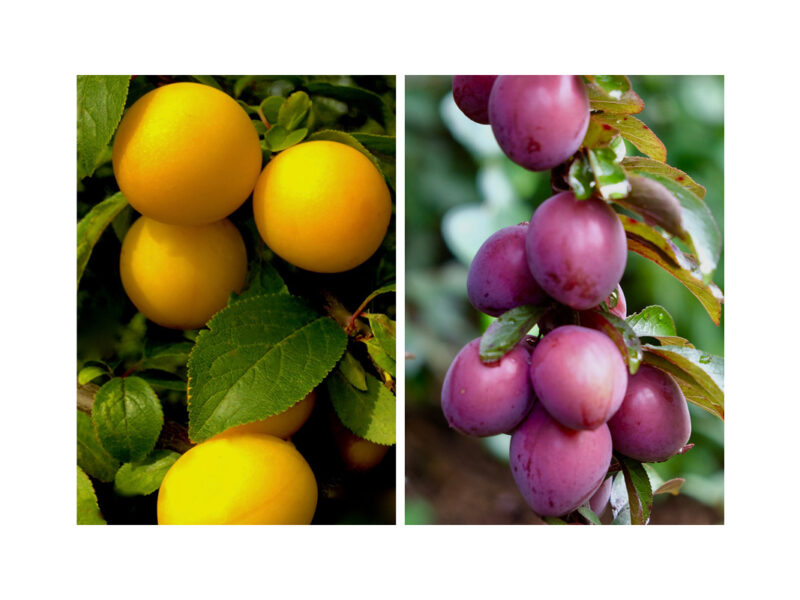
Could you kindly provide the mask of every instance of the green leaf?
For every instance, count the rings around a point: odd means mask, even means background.
[[[79,372],[77,377],[79,385],[84,385],[103,375],[113,375],[113,374],[109,367],[103,363],[99,363],[98,361],[88,361]]]
[[[391,156],[395,156],[396,152],[396,136],[383,135],[368,133],[356,132],[352,134],[354,138],[371,151],[377,153]]]
[[[251,261],[248,271],[249,282],[244,292],[236,297],[237,300],[259,295],[274,294],[289,294],[288,289],[284,281],[276,269],[268,262],[261,260]]]
[[[621,96],[632,89],[631,83],[628,77],[623,75],[594,75],[592,76],[587,76],[587,79],[598,86],[604,92],[610,96]]]
[[[685,482],[685,478],[674,478],[667,481],[662,484],[654,491],[654,495],[661,494],[665,494],[678,495],[682,486]]]
[[[103,482],[109,482],[113,480],[120,463],[105,451],[98,439],[90,416],[78,409],[77,414],[77,464],[91,476]]]
[[[586,149],[591,149],[595,148],[608,147],[616,137],[621,137],[617,129],[605,123],[601,123],[591,116],[589,122],[588,128],[581,145]]]
[[[273,125],[278,123],[280,109],[286,100],[283,96],[269,96],[262,101],[260,105],[261,110],[269,123]]]
[[[308,115],[311,107],[311,102],[307,94],[302,91],[298,91],[291,94],[281,105],[278,112],[278,117],[277,124],[289,131],[291,131],[298,127]]]
[[[708,282],[716,267],[720,257],[722,244],[721,234],[711,212],[704,202],[687,188],[682,186],[671,179],[660,175],[649,173],[646,177],[661,185],[675,197],[680,206],[681,222],[683,235],[676,234],[691,247],[699,264],[699,271]]]
[[[152,386],[165,389],[186,393],[187,389],[187,381],[182,377],[174,373],[157,369],[151,369],[137,372],[137,376]]]
[[[78,75],[77,80],[78,111],[77,130],[78,172],[79,179],[93,174],[100,158],[104,153],[121,119],[127,96],[130,76],[114,76]]]
[[[380,342],[375,338],[371,338],[367,340],[362,340],[367,347],[370,358],[377,369],[384,371],[393,377],[396,377],[396,362],[395,358],[389,356]]]
[[[259,420],[283,412],[301,400],[323,380],[339,360],[346,348],[347,336],[331,318],[321,316],[300,299],[286,294],[273,294],[256,296],[235,302],[215,315],[208,323],[209,329],[201,331],[189,360],[189,436],[194,441],[202,441],[233,426]]]
[[[304,139],[308,132],[306,128],[299,129],[292,131],[288,131],[280,125],[276,125],[267,131],[264,138],[265,141],[272,152],[278,152],[286,149],[298,143]]]
[[[343,86],[321,81],[307,83],[306,88],[310,94],[324,96],[342,101],[353,107],[360,109],[386,127],[392,124],[391,112],[379,95],[363,88],[352,86]]]
[[[193,75],[192,78],[201,83],[217,89],[224,92],[225,91],[219,83],[213,76],[205,75]]]
[[[651,129],[635,117],[628,115],[596,114],[591,117],[597,121],[611,126],[618,130],[625,139],[629,141],[642,153],[660,162],[665,162],[667,157],[666,147],[653,132]]]
[[[638,313],[629,315],[626,320],[638,337],[653,337],[657,338],[671,336],[677,336],[677,333],[673,318],[664,307],[657,305],[653,305],[647,307]]]
[[[631,375],[635,374],[642,360],[642,348],[641,343],[633,329],[626,321],[614,314],[598,310],[580,311],[580,325],[597,330],[607,335],[619,349]]]
[[[644,108],[644,102],[630,87],[625,91],[618,85],[612,84],[602,76],[587,76],[586,88],[592,110],[615,114],[633,114],[641,112]],[[613,77],[625,77],[623,76],[609,76]]]
[[[542,518],[545,523],[549,525],[566,525],[567,523],[563,519],[556,517],[544,517]]]
[[[111,224],[113,230],[118,240],[122,243],[131,225],[136,218],[136,214],[134,210],[130,205],[126,205],[117,215],[113,220]]]
[[[596,184],[591,166],[587,157],[582,153],[571,163],[568,173],[568,184],[573,191],[575,196],[579,200],[585,200],[591,197]]]
[[[598,516],[593,512],[589,506],[582,506],[577,509],[578,513],[582,515],[590,524],[595,525],[600,525],[602,524]]]
[[[682,239],[687,238],[687,233],[683,228],[681,207],[674,195],[661,184],[646,177],[629,174],[628,178],[631,188],[631,192],[627,197],[615,199],[616,203],[634,212],[643,218],[644,222],[651,226],[659,226],[669,233]]]
[[[124,463],[118,471],[114,479],[114,486],[115,492],[123,496],[148,495],[158,490],[164,477],[169,469],[180,457],[179,453],[165,449],[156,449],[143,460],[133,463]]]
[[[342,357],[337,366],[350,385],[361,391],[367,391],[366,374],[363,366],[354,358],[350,352],[345,352]]]
[[[514,308],[504,313],[488,327],[481,338],[479,350],[480,360],[485,363],[497,361],[514,348],[528,333],[544,314],[546,307],[540,306],[526,305]]]
[[[724,419],[724,358],[707,353],[692,347],[680,346],[654,346],[649,344],[644,346],[644,361],[673,375],[684,392],[686,399],[721,419]]]
[[[618,472],[614,477],[612,484],[612,488],[610,498],[610,503],[612,510],[613,525],[631,525],[631,519],[628,495],[624,473]]]
[[[628,494],[631,517],[631,522],[636,525],[644,525],[649,521],[653,499],[653,494],[649,478],[642,464],[622,455],[617,455],[623,473]]]
[[[116,459],[125,462],[141,460],[152,450],[159,436],[164,420],[160,401],[148,383],[139,377],[114,378],[101,387],[96,394],[92,412],[92,421],[103,448]]]
[[[396,397],[372,375],[366,374],[367,390],[362,392],[352,386],[340,371],[336,370],[327,381],[327,389],[336,414],[344,425],[355,434],[374,443],[391,446],[396,440]]]
[[[128,203],[120,191],[93,207],[78,224],[77,229],[77,283],[79,284],[86,265],[91,255],[93,248],[106,228]]]
[[[618,215],[626,232],[629,250],[637,253],[660,266],[677,279],[698,299],[716,325],[720,323],[721,313],[722,293],[716,285],[711,282],[707,282],[691,258],[686,256],[675,244],[650,226],[635,219],[622,215]]]
[[[617,162],[617,156],[614,150],[610,148],[595,148],[587,151],[589,161],[596,184],[596,189],[602,198],[607,200],[626,197],[630,190],[630,185],[627,180],[625,172]]]
[[[146,369],[158,369],[164,371],[173,372],[178,368],[186,365],[190,353],[193,345],[190,341],[186,341],[163,343],[154,343],[147,339],[145,345],[144,358],[142,362],[142,367]]]
[[[642,175],[653,174],[668,178],[680,185],[686,188],[699,198],[704,199],[706,192],[706,188],[697,183],[688,175],[682,171],[665,163],[661,162],[645,157],[626,157],[622,162],[623,167],[630,173],[634,173]]]
[[[88,476],[84,473],[80,467],[77,467],[77,525],[103,525],[107,524],[100,512],[96,496],[91,482]]]
[[[371,329],[375,337],[379,342],[386,353],[392,360],[396,360],[396,322],[390,319],[387,315],[381,314],[367,314],[369,320]]]

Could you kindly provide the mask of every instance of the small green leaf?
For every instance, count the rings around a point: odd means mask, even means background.
[[[370,323],[370,327],[375,337],[381,345],[386,354],[393,360],[396,360],[396,322],[390,319],[387,315],[381,314],[367,314]]]
[[[374,443],[391,446],[396,440],[396,397],[372,375],[366,374],[367,391],[360,391],[351,385],[340,371],[336,370],[327,381],[327,389],[336,414],[344,425],[355,434]]]
[[[654,495],[660,494],[664,494],[679,495],[681,487],[685,482],[685,478],[674,478],[667,481],[662,484],[654,491]]]
[[[617,129],[605,123],[601,123],[591,116],[589,122],[588,128],[581,145],[586,149],[590,149],[604,147],[608,147],[615,138],[621,137]]]
[[[660,162],[665,162],[667,158],[666,148],[659,138],[654,134],[652,130],[638,119],[629,115],[597,114],[591,117],[600,123],[604,123],[613,127],[619,131],[623,137],[629,141],[642,153]]]
[[[642,175],[654,174],[669,178],[678,184],[686,188],[699,198],[704,199],[706,192],[706,188],[697,183],[688,175],[682,171],[665,163],[661,162],[645,157],[625,157],[621,165],[630,173],[634,173]]]
[[[286,100],[283,96],[269,96],[262,101],[260,105],[261,111],[263,112],[264,116],[271,125],[274,125],[278,123],[280,109]]]
[[[578,513],[582,515],[590,524],[595,525],[600,525],[602,524],[598,516],[593,512],[589,506],[582,506],[577,509]]]
[[[156,449],[143,460],[133,463],[124,463],[118,471],[114,479],[114,488],[117,493],[123,496],[148,495],[158,490],[164,477],[169,469],[180,457],[179,453],[165,449]]]
[[[350,352],[345,352],[342,357],[337,366],[341,372],[345,377],[350,385],[361,391],[367,391],[366,376],[364,368],[359,361],[355,359]]]
[[[107,524],[100,512],[96,496],[91,482],[89,478],[80,467],[77,467],[77,525],[103,525]]]
[[[139,377],[114,378],[101,387],[96,394],[92,412],[92,421],[103,448],[115,458],[123,462],[142,460],[153,448],[163,425],[163,414],[160,401],[148,383]]]
[[[95,245],[106,228],[127,205],[127,201],[122,194],[118,192],[93,207],[78,224],[77,229],[77,283],[79,284],[83,273]]]
[[[202,441],[233,426],[265,418],[283,412],[304,398],[324,379],[339,360],[346,348],[347,336],[332,318],[321,316],[300,299],[286,294],[258,295],[233,303],[215,315],[208,323],[209,329],[201,331],[189,360],[189,434],[192,441]]]
[[[87,364],[82,367],[78,374],[78,382],[80,385],[84,385],[104,375],[112,376],[113,374],[109,367],[103,363],[99,363],[96,361],[88,361]]]
[[[630,185],[627,179],[625,172],[617,162],[616,152],[610,148],[597,148],[587,150],[588,159],[596,184],[596,189],[602,198],[607,200],[620,198],[624,198],[630,191]]]
[[[641,312],[627,316],[626,320],[638,337],[651,337],[656,338],[664,343],[671,343],[666,340],[678,340],[683,338],[677,338],[677,333],[673,319],[666,309],[657,305],[645,307]]]
[[[514,308],[503,314],[489,326],[481,338],[479,350],[480,360],[485,363],[497,361],[514,348],[537,323],[544,313],[547,307],[527,305]]]
[[[370,358],[377,369],[387,372],[393,377],[396,377],[396,360],[388,355],[380,342],[375,338],[371,338],[364,341],[368,351]]]
[[[587,76],[588,81],[586,88],[590,103],[590,108],[595,111],[602,111],[606,113],[619,114],[633,114],[641,112],[644,108],[644,103],[640,97],[630,88],[623,92],[619,86],[615,87],[606,85],[606,81],[597,82],[597,78],[602,76]],[[614,77],[623,77],[621,76],[611,76]]]
[[[289,131],[291,131],[298,127],[308,115],[311,107],[311,102],[307,94],[302,91],[298,91],[291,94],[279,108],[277,124]]]
[[[79,178],[91,176],[98,165],[98,161],[105,151],[121,119],[127,96],[130,76],[91,76],[78,75],[77,80],[78,112],[77,130],[78,174]]]
[[[631,83],[627,76],[621,75],[595,75],[586,77],[594,83],[607,94],[612,97],[620,97],[625,93],[632,89]]]
[[[113,481],[116,472],[120,465],[119,461],[113,458],[101,445],[98,439],[90,416],[78,409],[77,414],[77,465],[100,482],[108,482]]]
[[[660,183],[643,176],[629,175],[628,179],[631,187],[631,192],[627,197],[615,199],[616,203],[641,216],[646,224],[653,226],[659,226],[669,233],[682,239],[686,239],[688,234],[683,227],[681,207],[677,199],[669,190]]]
[[[391,156],[395,156],[396,152],[396,136],[391,136],[368,133],[356,132],[352,134],[354,138],[362,144],[372,152]]]
[[[182,377],[174,373],[157,369],[150,369],[137,372],[137,376],[148,383],[153,387],[166,389],[185,393],[187,390],[187,381]]]
[[[596,185],[591,167],[587,158],[582,152],[571,164],[568,173],[568,182],[575,196],[579,200],[583,200],[587,199],[591,196]]]
[[[682,346],[654,346],[649,344],[644,346],[645,354],[644,361],[673,375],[684,392],[687,400],[720,418],[724,418],[724,358],[707,353],[692,347]],[[689,387],[689,393],[685,392],[684,387]]]
[[[632,328],[626,321],[611,313],[598,310],[580,311],[580,325],[597,330],[607,335],[618,347],[631,375],[635,374],[642,360],[642,349],[641,342]]]
[[[266,132],[264,140],[272,152],[278,152],[286,149],[298,143],[304,139],[308,132],[305,128],[292,131],[288,131],[280,125],[276,125]]]
[[[549,525],[566,525],[567,523],[563,519],[556,517],[544,517],[542,518],[545,523]]]
[[[306,88],[311,95],[320,95],[342,101],[353,107],[360,109],[386,127],[391,126],[391,112],[379,95],[363,88],[352,86],[343,86],[321,81],[309,82]]]
[[[246,88],[252,84],[256,79],[256,77],[252,75],[245,75],[247,76],[242,76],[236,79],[233,89],[235,98],[239,98],[244,90]]]
[[[146,339],[145,345],[144,358],[141,366],[146,369],[158,369],[164,371],[173,372],[178,368],[186,365],[190,353],[192,348],[192,343],[188,341],[161,343],[154,343]]]
[[[117,215],[113,220],[111,224],[113,230],[119,241],[123,241],[129,229],[136,217],[136,214],[134,210],[130,205],[126,205]]]
[[[653,499],[653,494],[649,478],[642,464],[619,454],[617,457],[621,465],[628,493],[631,522],[636,525],[644,525],[649,521]]]

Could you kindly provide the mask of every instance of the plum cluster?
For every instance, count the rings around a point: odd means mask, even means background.
[[[571,192],[559,192],[541,204],[528,222],[503,228],[488,238],[478,251],[470,267],[467,282],[468,298],[476,309],[495,317],[522,305],[548,305],[549,320],[540,320],[538,339],[526,338],[495,362],[482,362],[479,353],[480,338],[470,341],[456,356],[445,375],[441,400],[444,415],[452,428],[474,437],[510,433],[510,466],[517,486],[530,507],[541,516],[562,516],[587,503],[598,515],[608,502],[612,482],[608,476],[613,451],[643,462],[663,461],[677,453],[688,441],[691,429],[687,403],[677,383],[665,372],[644,364],[632,376],[617,345],[604,332],[574,324],[577,311],[600,310],[625,319],[626,301],[619,283],[626,265],[627,247],[624,229],[614,210],[602,199],[577,200]],[[551,168],[578,151],[590,113],[580,78],[549,76],[455,77],[454,98],[468,117],[489,121],[504,152],[527,168]]]

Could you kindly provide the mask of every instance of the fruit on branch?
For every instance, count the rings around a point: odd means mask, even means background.
[[[612,488],[613,477],[609,476],[592,496],[589,501],[589,506],[594,513],[598,516],[601,516],[609,502]]]
[[[629,457],[642,462],[657,462],[666,460],[677,453],[688,442],[691,432],[691,423],[687,402],[679,386],[669,374],[647,364],[640,366],[637,372],[629,378],[626,394],[621,406],[608,423],[612,436],[615,450]]]
[[[607,426],[603,425],[592,431],[577,431],[564,427],[550,417],[541,404],[536,404],[530,414],[512,434],[510,446],[510,461],[513,477],[521,493],[533,511],[542,516],[559,516],[574,510],[588,500],[602,484],[610,464],[612,453],[611,437]]]
[[[121,121],[114,140],[112,156],[113,169],[119,187],[132,206],[142,214],[165,223],[185,225],[209,224],[226,217],[243,204],[252,191],[261,168],[262,156],[258,134],[249,116],[233,98],[218,89],[197,83],[181,82],[160,87],[144,95],[129,108]]]
[[[287,439],[299,430],[310,417],[316,402],[316,393],[313,389],[306,397],[283,412],[264,419],[232,427],[223,433],[259,433],[271,435],[283,439]]]
[[[589,100],[581,78],[577,76],[530,75],[526,76],[499,76],[492,87],[489,102],[489,121],[499,146],[512,161],[530,170],[537,171],[552,169],[566,160],[579,149],[589,124]]]
[[[136,308],[152,321],[165,327],[177,329],[194,329],[202,326],[217,312],[226,306],[230,293],[241,291],[246,279],[247,257],[244,243],[237,228],[227,219],[210,224],[197,226],[185,226],[165,224],[143,216],[132,225],[123,241],[120,258],[120,273],[124,289]]]
[[[282,258],[299,267],[313,272],[332,273],[350,270],[366,261],[380,246],[388,228],[392,213],[391,195],[382,174],[364,154],[345,144],[329,141],[311,141],[292,146],[271,159],[258,179],[253,195],[253,208],[257,227],[265,243]]]
[[[475,436],[489,436],[509,432],[518,425],[530,410],[534,401],[529,378],[529,352],[525,346],[519,344],[499,360],[488,364],[482,363],[479,356],[480,338],[476,338],[462,348],[449,367],[444,380],[441,398],[442,410],[450,426],[465,434]]]
[[[466,116],[477,123],[484,124],[489,124],[488,107],[490,92],[498,75],[455,75],[453,79],[453,95],[455,103]]]
[[[157,511],[159,524],[307,524],[311,522],[316,508],[318,490],[313,472],[303,457],[292,444],[273,436],[253,433],[236,434],[224,433],[194,447],[181,456],[169,470],[163,480],[158,494]]]
[[[560,192],[542,203],[533,214],[526,238],[526,249],[528,265],[535,280],[547,294],[564,304],[580,311],[594,307],[603,302],[618,284],[624,272],[627,258],[627,243],[624,229],[614,210],[605,202],[596,198],[578,201],[572,192]]]
[[[481,246],[470,265],[467,281],[467,291],[470,302],[477,310],[493,316],[498,316],[510,309],[522,305],[543,303],[547,297],[533,277],[528,267],[525,249],[525,241],[528,227],[528,223],[502,228],[489,237]]]
[[[530,367],[530,375],[535,395],[550,415],[563,426],[578,430],[592,430],[604,425],[620,406],[625,395],[628,378],[625,364],[618,348],[605,334],[595,330],[573,325],[566,325],[555,329],[541,339],[532,353]]]
[[[343,425],[335,414],[332,417],[332,429],[339,454],[347,469],[353,471],[367,471],[376,467],[388,452],[391,446],[374,443],[353,433]]]

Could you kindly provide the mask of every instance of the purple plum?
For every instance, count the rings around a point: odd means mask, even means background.
[[[480,124],[489,124],[488,105],[491,89],[498,75],[455,75],[453,79],[453,96],[456,104],[467,117]]]

